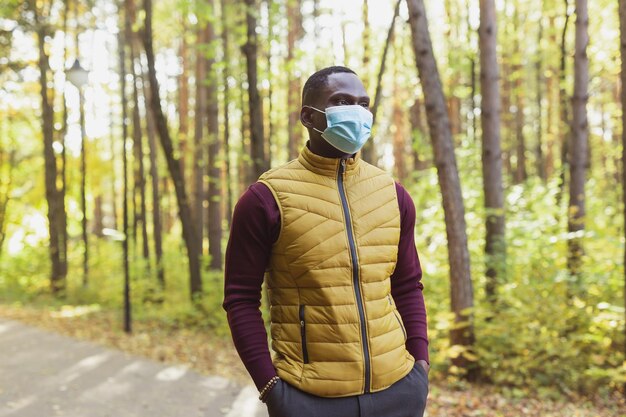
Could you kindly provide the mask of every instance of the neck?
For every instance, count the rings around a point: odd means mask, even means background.
[[[310,139],[306,145],[310,151],[319,156],[329,158],[342,159],[346,159],[351,158],[354,154],[347,154],[335,148],[327,142],[322,138],[320,136],[319,140]]]

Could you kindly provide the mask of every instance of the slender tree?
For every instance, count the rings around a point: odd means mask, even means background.
[[[623,87],[626,86],[626,0],[619,0],[620,35],[621,69],[620,78],[622,86],[620,95],[622,112],[621,116],[622,138],[622,153],[621,157],[622,173],[622,196],[624,205],[623,214],[624,224],[626,224],[626,88]],[[626,268],[624,271],[624,287],[623,291],[624,307],[626,307]],[[624,357],[626,357],[626,326],[624,329],[624,344],[623,349]],[[626,265],[626,248],[624,251],[623,264]],[[623,387],[624,395],[626,395],[626,381]],[[626,237],[626,228],[623,229],[625,239]],[[626,317],[626,309],[625,314]]]
[[[154,118],[148,102],[149,92],[148,93],[147,83],[142,80],[146,77],[143,74],[141,84],[143,87],[143,93],[144,99],[143,101],[146,118],[146,128],[148,140],[149,156],[150,165],[149,169],[151,181],[152,203],[152,224],[154,245],[154,249],[156,258],[157,278],[162,288],[165,288],[165,275],[163,261],[161,207],[161,203],[157,157],[156,131]],[[142,74],[146,73],[142,66]]]
[[[296,70],[296,59],[297,43],[302,35],[302,27],[301,0],[287,0],[287,20],[288,24],[287,43],[287,56],[286,67],[288,88],[287,95],[288,127],[288,159],[295,159],[302,145],[302,130],[299,122],[300,118],[299,103],[300,105],[300,80],[297,74],[300,74]]]
[[[469,77],[468,75],[470,91],[468,99],[469,105],[468,117],[471,121],[471,133],[470,138],[473,143],[477,138],[477,121],[476,112],[477,80],[476,67],[477,65],[474,51],[476,42],[476,34],[477,30],[474,29],[471,20],[471,8],[472,6],[470,2],[466,2],[466,17],[465,21],[466,25],[466,45],[468,45],[467,51],[465,56],[469,63]]]
[[[570,129],[569,101],[566,89],[567,69],[567,59],[568,55],[567,46],[567,32],[571,15],[569,8],[569,0],[564,0],[565,12],[565,21],[561,35],[560,50],[559,87],[560,128],[559,130],[561,141],[560,153],[561,159],[561,164],[559,190],[557,197],[557,205],[560,205],[566,180],[566,172],[570,157],[569,154],[569,146],[571,134]]]
[[[480,53],[480,85],[482,98],[481,105],[482,147],[482,163],[484,202],[486,214],[486,243],[485,247],[486,259],[486,293],[489,300],[495,303],[498,279],[504,275],[504,265],[506,261],[505,236],[504,199],[502,180],[502,163],[500,129],[500,108],[499,75],[497,57],[497,33],[495,0],[480,0],[480,11],[479,45]]]
[[[535,86],[536,90],[535,95],[535,100],[537,115],[536,114],[535,135],[536,139],[535,152],[535,169],[538,177],[545,182],[547,179],[545,165],[545,160],[543,150],[543,107],[544,87],[546,83],[544,81],[544,74],[542,41],[544,36],[544,30],[543,15],[538,19],[539,28],[537,33],[536,46],[537,48],[535,60]]]
[[[84,102],[84,96],[82,87],[78,87],[80,108],[79,110],[80,114],[81,144],[80,158],[81,184],[81,219],[82,232],[83,250],[83,286],[88,286],[89,258],[89,246],[87,225],[88,221],[86,198],[87,190],[86,184],[87,172],[87,164],[86,166],[87,157],[86,153],[87,141],[85,127]]]
[[[35,31],[37,36],[38,50],[39,81],[42,106],[42,124],[45,176],[46,196],[48,208],[49,253],[51,261],[51,270],[50,281],[52,293],[58,293],[65,288],[65,279],[67,271],[66,259],[62,242],[64,234],[65,218],[66,214],[63,209],[62,196],[57,186],[58,176],[56,159],[53,147],[54,131],[54,112],[48,78],[49,64],[49,58],[46,45],[46,38],[50,36],[50,27],[43,11],[39,9],[35,1],[29,0],[26,4],[35,16]]]
[[[248,83],[248,102],[250,122],[251,153],[253,168],[253,175],[257,178],[264,172],[269,169],[269,165],[265,155],[265,146],[262,102],[257,85],[258,79],[257,58],[258,54],[257,21],[256,15],[258,9],[257,0],[245,0],[246,14],[247,40],[243,48],[246,59],[246,68]]]
[[[109,118],[110,122],[109,126],[110,146],[110,165],[111,175],[109,192],[110,196],[110,201],[112,208],[113,228],[117,230],[119,226],[118,219],[118,203],[117,198],[116,175],[116,164],[115,162],[116,148],[115,144],[117,139],[114,128],[115,126],[114,119],[115,121],[113,98],[111,97],[109,101]],[[114,67],[110,69],[114,72]]]
[[[403,70],[399,64],[400,58],[399,48],[395,48],[394,59],[394,63],[393,102],[393,109],[392,113],[393,127],[392,131],[393,139],[393,149],[395,173],[400,182],[404,182],[407,176],[406,156],[407,154],[407,136],[405,132],[405,109],[403,103],[405,99],[405,95],[400,84],[401,76],[399,72]]]
[[[363,81],[365,89],[368,90],[370,86],[370,75],[371,49],[371,27],[369,19],[369,0],[363,0],[362,10],[363,30],[362,34],[363,48],[363,73],[361,77]],[[347,56],[346,58],[346,64],[347,62]]]
[[[226,208],[226,215],[229,227],[232,219],[232,191],[230,173],[231,169],[230,148],[230,110],[231,95],[229,82],[231,71],[230,56],[230,45],[229,28],[228,24],[230,15],[230,7],[227,3],[227,0],[221,0],[221,17],[222,29],[221,33],[223,57],[223,61],[222,82],[224,90],[223,108],[224,120],[224,136],[223,140],[224,146],[225,174]]]
[[[14,168],[16,164],[16,153],[14,149],[8,151],[4,149],[4,145],[0,140],[0,259],[1,257],[3,245],[6,238],[7,213],[8,205],[11,199],[11,195],[13,183],[13,178]],[[9,132],[3,132],[3,129],[0,129],[0,133],[5,137],[10,137]],[[11,118],[9,115],[8,121],[10,124]]]
[[[389,49],[394,37],[394,32],[395,22],[399,14],[400,5],[402,0],[398,0],[395,7],[393,16],[388,31],[387,36],[380,63],[380,67],[378,72],[375,95],[374,96],[374,101],[371,109],[374,122],[376,121],[376,117],[379,105],[380,105],[382,93],[382,80],[386,66],[386,60]],[[373,149],[369,150],[373,152]],[[371,153],[369,156],[372,157]]]
[[[124,302],[124,329],[126,333],[131,333],[132,329],[132,307],[130,295],[129,249],[128,238],[129,233],[128,210],[128,196],[129,192],[128,188],[128,165],[126,149],[128,133],[127,122],[126,70],[126,57],[125,51],[126,39],[124,33],[121,29],[118,34],[119,71],[120,77],[120,88],[122,112],[122,153],[123,175],[123,209],[122,213],[123,219],[123,238],[122,242],[123,256],[124,284],[123,296]],[[120,10],[120,19],[122,14]]]
[[[367,92],[370,88],[371,58],[371,27],[369,19],[369,0],[363,0],[362,11],[363,30],[362,34],[363,50],[362,68],[360,76]],[[375,154],[375,146],[373,140],[368,140],[361,151],[361,156],[365,161],[374,162]],[[344,35],[344,48],[347,51],[347,44],[345,40],[345,24],[343,29]],[[345,62],[348,62],[347,52],[345,54]]]
[[[589,68],[587,53],[587,47],[589,42],[588,27],[588,12],[586,0],[576,0],[576,27],[574,69],[574,91],[572,102],[573,115],[569,166],[570,172],[568,231],[572,234],[577,234],[585,229],[585,184],[588,148],[588,126],[586,105],[588,100]],[[579,276],[582,263],[583,249],[581,236],[571,235],[568,241],[568,269],[572,275]]]
[[[183,239],[187,249],[189,264],[190,294],[193,301],[202,293],[202,282],[200,272],[200,260],[201,248],[197,242],[195,226],[193,222],[184,180],[180,172],[179,161],[174,154],[173,144],[169,132],[166,119],[160,104],[159,86],[156,75],[154,54],[152,43],[152,0],[144,0],[145,22],[143,33],[143,41],[147,59],[150,90],[149,103],[155,119],[156,130],[157,130],[167,163],[168,169],[174,185],[182,227]]]
[[[205,195],[205,186],[204,181],[206,154],[205,130],[207,114],[206,110],[207,106],[207,90],[206,85],[207,71],[206,67],[207,61],[204,56],[207,48],[207,27],[206,18],[202,17],[198,23],[196,30],[196,45],[195,78],[196,82],[195,89],[194,145],[193,164],[193,193],[192,211],[194,222],[201,227],[196,227],[196,233],[197,243],[201,248],[203,243],[204,220],[203,216]]]
[[[409,110],[410,114],[410,120],[412,135],[412,145],[413,167],[413,171],[420,171],[427,167],[427,163],[422,158],[421,154],[422,142],[427,137],[427,133],[423,118],[423,104],[421,99],[418,96]]]
[[[428,29],[428,23],[423,0],[407,0],[410,27],[412,32],[412,44],[418,71],[424,94],[429,129],[442,197],[448,244],[448,257],[450,268],[451,307],[455,317],[455,323],[450,333],[450,344],[462,346],[466,350],[472,350],[475,341],[472,311],[473,307],[473,293],[464,212],[464,206],[445,99]],[[453,360],[457,366],[468,370],[468,378],[474,378],[475,374],[464,354]]]
[[[140,49],[140,44],[137,34],[132,30],[132,26],[136,21],[136,12],[133,0],[126,2],[128,9],[126,26],[127,38],[131,40],[129,43],[130,59],[130,72],[132,76],[132,101],[133,105],[132,118],[133,146],[135,164],[134,168],[133,207],[134,205],[133,226],[133,235],[136,236],[139,228],[141,228],[142,251],[144,259],[148,261],[150,257],[146,217],[146,184],[144,162],[144,152],[142,128],[139,101],[139,80],[137,59]]]
[[[61,93],[63,97],[63,113],[62,126],[59,132],[58,141],[62,145],[61,154],[61,182],[59,190],[59,204],[61,207],[60,211],[66,214],[67,177],[67,154],[66,137],[68,129],[68,112],[67,103],[65,99],[65,94],[67,83],[64,83]],[[63,275],[67,276],[68,269],[67,254],[68,236],[67,219],[67,215],[63,215],[61,222],[62,223],[59,238],[60,255],[63,259],[61,265],[63,269]],[[64,49],[64,62],[68,61],[69,50],[67,41],[68,35],[68,17],[71,7],[71,0],[66,1],[63,20],[63,31],[64,35],[63,39]],[[78,45],[75,45],[76,49],[75,54],[78,58]],[[78,22],[77,12],[77,7],[75,13],[75,18]]]
[[[268,166],[271,166],[272,154],[272,148],[271,143],[274,138],[275,125],[276,125],[274,116],[275,102],[274,98],[275,86],[272,68],[272,60],[273,56],[271,47],[267,48],[261,48],[261,55],[265,54],[266,69],[265,72],[265,80],[267,84],[267,92],[266,96],[262,101],[267,104],[266,130],[267,134],[267,139],[264,145],[267,163]],[[266,41],[267,45],[271,45],[275,41],[276,35],[275,35],[277,23],[277,8],[278,4],[273,0],[264,0],[267,12],[267,32]],[[287,72],[290,76],[292,71],[288,68]]]
[[[525,55],[523,52],[519,34],[514,30],[513,53],[512,59],[513,81],[513,92],[515,100],[515,119],[514,123],[516,150],[516,165],[514,175],[515,183],[522,183],[527,179],[526,160],[526,139],[524,133],[524,127],[525,123],[524,114],[525,100],[524,75],[523,73],[524,69],[523,60]],[[519,5],[515,8],[513,24],[513,28],[519,28],[524,20],[520,16]]]
[[[186,160],[188,144],[189,130],[189,98],[190,94],[189,81],[189,72],[190,64],[189,47],[187,37],[188,26],[187,23],[187,11],[185,6],[182,7],[180,46],[179,44],[179,55],[181,70],[178,81],[179,88],[178,93],[178,140],[181,168],[184,178],[186,174]]]
[[[209,20],[207,27],[207,42],[209,47],[205,55],[207,72],[206,95],[207,106],[208,154],[208,169],[206,173],[208,177],[208,198],[207,233],[209,241],[210,269],[215,270],[222,270],[222,252],[221,248],[222,234],[221,189],[221,170],[219,165],[220,159],[219,121],[218,116],[219,111],[218,92],[218,77],[216,61],[216,46],[218,42],[213,20]],[[210,0],[210,7],[215,11],[216,1]]]

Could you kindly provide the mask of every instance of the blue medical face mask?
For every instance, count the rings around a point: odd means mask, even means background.
[[[335,106],[326,108],[326,112],[311,106],[306,106],[326,115],[327,125],[325,130],[321,131],[313,127],[314,130],[320,133],[323,138],[335,148],[347,154],[354,154],[360,150],[370,137],[373,120],[373,114],[361,105],[347,105],[343,106]]]

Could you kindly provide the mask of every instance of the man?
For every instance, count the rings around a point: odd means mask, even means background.
[[[358,152],[370,135],[372,116],[369,110],[370,100],[361,81],[353,71],[344,67],[335,66],[320,70],[310,77],[303,88],[301,122],[309,131],[309,140],[297,159],[267,172],[243,194],[235,208],[226,259],[224,307],[237,351],[260,392],[260,399],[266,403],[271,417],[311,416],[330,417],[411,417],[423,415],[428,391],[428,361],[425,306],[422,293],[421,270],[414,242],[415,209],[409,194],[385,172],[361,160]],[[271,335],[274,358],[270,355],[264,323],[260,311],[261,290],[266,270],[271,320]]]

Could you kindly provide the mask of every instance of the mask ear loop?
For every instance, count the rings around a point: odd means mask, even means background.
[[[326,112],[318,109],[312,106],[308,105],[304,105],[303,107],[305,107],[310,108],[319,112],[323,114],[326,114]],[[325,133],[322,131],[321,131],[313,126],[313,130],[321,134]]]
[[[326,114],[326,112],[318,109],[315,107],[308,105],[303,105],[303,107],[311,108],[312,109],[324,114]]]

